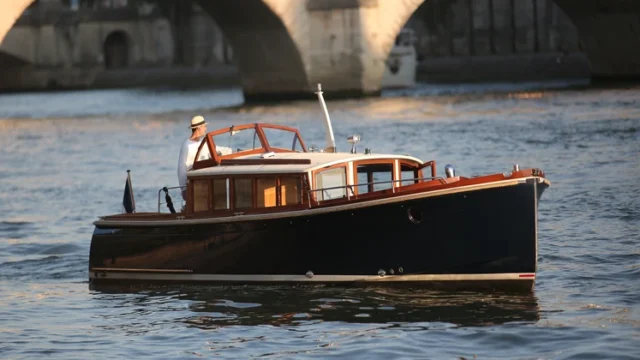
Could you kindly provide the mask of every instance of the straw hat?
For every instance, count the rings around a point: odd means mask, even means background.
[[[204,117],[203,117],[199,115],[198,116],[194,116],[191,120],[191,123],[190,128],[193,129],[197,128],[200,126],[208,124],[205,121]]]

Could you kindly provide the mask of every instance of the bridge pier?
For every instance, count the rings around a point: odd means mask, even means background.
[[[404,24],[411,12],[390,33],[376,24],[371,28],[371,19],[380,17],[381,3],[386,3],[389,8],[400,3],[381,0],[326,0],[322,1],[278,0],[246,0],[239,2],[202,0],[201,5],[214,19],[231,42],[241,75],[241,79],[245,100],[249,102],[289,99],[307,99],[315,90],[318,83],[322,83],[329,97],[355,97],[379,95],[386,58],[397,33]],[[409,0],[419,4],[424,0]]]
[[[307,89],[308,83],[304,63],[297,45],[286,26],[281,15],[274,12],[267,2],[260,0],[244,0],[240,1],[200,1],[202,8],[210,14],[226,36],[232,46],[234,54],[241,76],[241,81],[246,101],[260,99],[267,96],[282,97],[293,97]]]
[[[342,97],[374,96],[379,94],[388,56],[397,35],[412,15],[426,0],[196,0],[201,7],[212,16],[232,45],[245,97],[248,102],[279,99],[308,99],[318,83],[322,83],[328,97]],[[640,78],[640,0],[553,0],[568,15],[578,30],[583,50],[587,55],[594,78]],[[10,41],[2,44],[6,34],[27,7],[33,0],[4,1],[0,6],[0,45],[7,45]],[[97,48],[86,52],[83,57],[93,59],[102,56],[101,50]],[[16,60],[5,55],[0,61]],[[475,27],[471,18],[471,30]]]
[[[607,80],[640,79],[640,1],[626,0],[594,0],[590,1],[574,0],[554,0],[571,19],[578,30],[581,42],[590,61],[593,80]]]

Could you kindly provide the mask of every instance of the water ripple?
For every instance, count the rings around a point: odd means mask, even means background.
[[[131,168],[138,211],[155,211],[158,189],[177,182],[174,168],[179,144],[187,134],[185,125],[196,109],[216,127],[249,122],[269,122],[301,127],[307,145],[322,145],[325,137],[318,105],[313,99],[287,103],[220,108],[217,104],[237,105],[238,92],[159,93],[119,90],[0,96],[0,240],[0,353],[7,358],[147,358],[179,359],[201,357],[248,358],[347,358],[566,359],[637,358],[640,293],[640,200],[640,172],[640,88],[557,90],[553,87],[476,86],[466,87],[420,88],[405,92],[387,92],[380,98],[335,101],[326,96],[339,148],[347,149],[346,136],[361,134],[361,147],[377,152],[399,152],[455,166],[458,173],[466,176],[510,170],[514,164],[543,168],[552,183],[539,202],[539,265],[535,293],[525,295],[465,292],[448,293],[409,289],[232,286],[228,287],[161,286],[93,287],[87,283],[88,251],[95,217],[119,211],[126,171]]]

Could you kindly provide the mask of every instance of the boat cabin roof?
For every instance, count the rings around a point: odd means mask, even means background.
[[[422,161],[414,157],[402,155],[382,154],[344,153],[342,152],[334,153],[306,152],[304,153],[272,153],[263,158],[261,154],[250,155],[237,158],[237,160],[232,162],[227,162],[223,161],[221,165],[197,170],[190,171],[187,176],[191,177],[233,174],[265,174],[288,173],[302,173],[338,164],[352,161],[369,160],[398,159],[403,159],[413,163],[422,164]]]
[[[297,173],[301,173],[338,164],[352,161],[384,159],[402,159],[421,165],[422,161],[412,156],[388,154],[370,154],[343,152],[313,152],[308,150],[298,130],[294,128],[280,125],[257,123],[253,124],[236,125],[212,131],[203,136],[192,170],[188,172],[188,177],[234,174]]]

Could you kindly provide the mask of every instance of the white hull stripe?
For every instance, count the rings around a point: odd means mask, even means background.
[[[288,218],[313,215],[361,208],[418,199],[470,191],[502,187],[513,186],[526,182],[527,179],[536,179],[536,177],[529,177],[510,180],[505,180],[445,189],[421,192],[416,194],[402,195],[389,198],[318,208],[314,208],[303,210],[277,212],[273,213],[234,216],[228,217],[218,217],[184,220],[96,220],[93,225],[106,227],[111,226],[167,226],[220,223]]]
[[[479,281],[520,280],[535,280],[535,273],[509,273],[487,274],[442,274],[400,275],[314,275],[310,277],[303,275],[250,275],[209,274],[175,273],[161,273],[157,271],[152,272],[148,270],[139,272],[131,271],[113,271],[90,270],[89,279],[116,280],[182,281],[251,282],[374,282],[410,282],[443,281],[451,282],[460,281]]]

